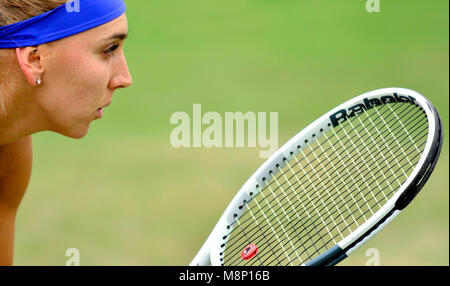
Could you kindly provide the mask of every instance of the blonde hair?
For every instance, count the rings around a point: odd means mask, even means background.
[[[4,26],[25,20],[49,11],[67,2],[67,0],[4,0],[0,0],[0,26]]]
[[[0,0],[0,26],[5,26],[31,18],[49,11],[67,2],[67,0]],[[17,61],[14,55],[14,49],[0,49],[0,116],[6,113],[10,99],[8,95],[14,91],[17,79],[16,73],[19,70]]]

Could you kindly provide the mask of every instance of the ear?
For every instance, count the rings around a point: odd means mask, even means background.
[[[18,62],[20,67],[24,74],[26,79],[31,85],[35,86],[39,85],[35,82],[39,79],[41,79],[44,69],[41,63],[41,58],[40,53],[39,46],[35,46],[33,47],[26,47],[16,48],[16,53]]]

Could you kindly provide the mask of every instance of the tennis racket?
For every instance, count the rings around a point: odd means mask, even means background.
[[[439,156],[443,138],[442,122],[436,109],[426,98],[414,91],[401,88],[386,88],[365,93],[346,102],[319,118],[291,139],[275,153],[252,175],[235,196],[190,265],[254,266],[289,265],[335,265],[347,257],[390,222],[406,207],[422,188],[434,169]]]

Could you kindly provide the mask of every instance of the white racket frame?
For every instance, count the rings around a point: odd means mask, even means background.
[[[292,154],[300,153],[298,146],[304,147],[305,140],[311,142],[320,137],[321,133],[328,130],[331,123],[330,116],[343,109],[347,109],[357,104],[363,104],[364,99],[380,98],[384,96],[391,96],[395,93],[401,96],[412,96],[416,102],[426,113],[428,120],[428,132],[426,144],[423,152],[416,166],[409,177],[390,199],[371,217],[349,235],[337,243],[338,249],[345,251],[345,256],[350,255],[397,216],[401,210],[395,210],[396,203],[400,197],[417,176],[419,172],[427,162],[429,154],[437,133],[442,132],[436,118],[440,118],[432,104],[423,96],[415,91],[403,88],[383,88],[362,94],[338,106],[319,118],[296,135],[286,143],[260,166],[256,171],[241,188],[230,203],[203,245],[189,266],[204,266],[209,265],[218,266],[223,265],[222,254],[225,250],[221,246],[224,242],[223,237],[230,233],[232,229],[227,229],[237,217],[241,216],[245,208],[238,209],[244,201],[248,201],[258,193],[257,186],[260,191],[265,185],[263,178],[275,175],[285,164],[283,159],[292,160]]]

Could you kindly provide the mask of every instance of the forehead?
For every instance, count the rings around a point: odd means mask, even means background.
[[[64,46],[69,45],[79,45],[100,44],[105,41],[109,38],[114,35],[121,34],[128,34],[128,21],[125,14],[109,22],[94,28],[75,35],[61,40],[61,42],[64,42]]]
[[[85,32],[85,36],[93,36],[108,37],[114,34],[118,34],[120,33],[127,34],[128,32],[128,23],[127,18],[125,14],[123,14],[123,15],[110,22],[107,23],[92,29]]]

